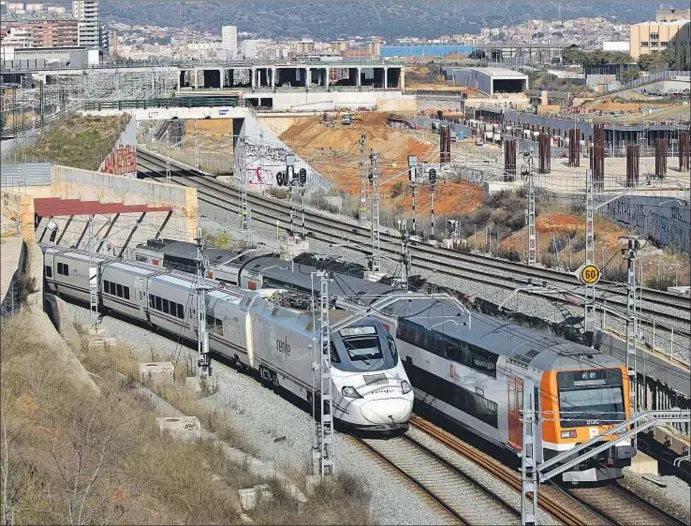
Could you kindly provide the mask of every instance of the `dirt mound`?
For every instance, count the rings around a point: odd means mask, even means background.
[[[454,182],[441,181],[436,185],[435,194],[435,213],[442,216],[447,215],[451,216],[475,211],[483,201],[483,190],[481,186],[464,181]],[[416,208],[420,211],[428,211],[430,206],[430,198],[429,186],[425,185],[416,190]],[[395,198],[395,204],[407,210],[412,210],[412,193],[409,189],[406,192]]]
[[[320,173],[341,189],[351,192],[359,191],[359,166],[360,158],[359,145],[360,137],[364,134],[367,138],[367,148],[375,150],[378,154],[378,166],[383,179],[390,178],[402,172],[407,168],[407,155],[417,155],[420,161],[438,159],[438,149],[401,131],[387,126],[389,112],[364,112],[359,114],[360,119],[356,119],[351,126],[344,126],[337,120],[332,128],[320,123],[320,117],[297,119],[294,125],[280,135],[280,139],[293,149]]]

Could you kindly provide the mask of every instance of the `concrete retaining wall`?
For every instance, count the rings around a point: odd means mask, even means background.
[[[198,209],[196,189],[106,174],[62,166],[54,166],[51,189],[53,197],[96,201],[103,203],[120,202],[127,205],[171,206],[174,214],[167,223],[162,235],[186,241],[192,241],[196,235],[198,223]],[[95,217],[94,235],[98,252],[117,255],[135,226],[136,230],[128,244],[129,248],[157,235],[167,216],[167,212],[149,212],[139,224],[140,213],[123,214],[116,218],[116,214]],[[76,216],[71,219],[67,217],[55,218],[59,229],[54,235],[47,231],[48,218],[42,218],[36,230],[36,239],[40,242],[53,242],[62,246],[71,246],[84,249],[88,247],[87,216]]]
[[[330,111],[340,109],[355,109],[362,107],[374,108],[386,111],[403,111],[408,105],[411,110],[415,110],[416,100],[414,96],[405,95],[397,91],[357,91],[312,91],[308,93],[303,91],[280,92],[260,91],[245,94],[245,99],[272,99],[273,109],[277,111]]]
[[[327,190],[331,185],[324,179],[310,166],[266,127],[261,124],[254,116],[247,115],[242,121],[238,121],[238,129],[233,132],[244,139],[244,143],[239,141],[235,144],[234,155],[234,174],[241,174],[241,169],[238,163],[239,159],[247,158],[249,161],[246,166],[249,188],[254,191],[260,191],[276,185],[276,174],[286,169],[286,158],[289,153],[295,155],[295,174],[297,175],[300,169],[306,169],[308,180],[306,188],[307,192],[319,190]]]
[[[26,187],[23,194],[2,190],[2,214],[10,224],[17,223],[25,241],[53,242],[62,246],[73,246],[84,249],[88,247],[87,216],[61,217],[54,218],[59,227],[53,234],[46,228],[50,218],[43,218],[36,227],[34,199],[38,197],[59,197],[63,199],[76,199],[106,203],[116,202],[131,205],[168,206],[173,209],[173,214],[166,224],[161,236],[192,242],[196,235],[198,224],[198,206],[196,189],[117,176],[62,166],[54,166],[52,170],[51,186]],[[135,231],[127,245],[131,247],[157,235],[167,217],[168,212],[151,212],[139,223],[140,213],[99,215],[95,217],[94,235],[99,252],[117,254],[135,227]]]
[[[666,358],[655,354],[647,353],[645,357],[647,362],[645,366],[647,375],[663,383],[671,389],[682,394],[687,398],[691,397],[691,386],[689,383],[689,373],[688,368],[684,369],[676,363],[671,362]],[[626,363],[626,342],[610,334],[597,330],[595,336],[595,347],[601,351],[614,357],[621,361],[622,363]],[[644,352],[643,350],[639,350],[639,372],[641,372],[641,358]]]
[[[658,245],[676,250],[690,252],[691,220],[691,210],[688,203],[685,204],[669,197],[637,196],[622,197],[606,205],[599,212],[616,221],[623,226],[633,229],[650,239]]]
[[[4,190],[2,192],[2,216],[11,224],[13,223],[17,225],[25,241],[29,242],[34,241],[35,237],[34,218],[34,196],[22,194]]]

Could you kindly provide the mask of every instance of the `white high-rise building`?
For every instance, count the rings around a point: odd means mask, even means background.
[[[97,50],[100,46],[99,4],[98,0],[72,0],[72,12],[74,17],[78,22],[78,45]]]
[[[235,26],[222,26],[222,39],[221,48],[227,52],[227,58],[236,58],[238,50],[237,27]]]

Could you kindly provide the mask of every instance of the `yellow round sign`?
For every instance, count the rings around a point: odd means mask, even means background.
[[[580,279],[582,283],[591,285],[595,284],[599,281],[600,277],[600,271],[597,265],[589,264],[582,267],[580,273]]]

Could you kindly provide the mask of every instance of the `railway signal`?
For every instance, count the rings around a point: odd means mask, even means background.
[[[430,204],[431,208],[430,235],[430,242],[436,242],[435,221],[434,201],[435,193],[435,184],[437,180],[437,172],[435,168],[430,168],[428,172],[428,177],[430,185]]]

